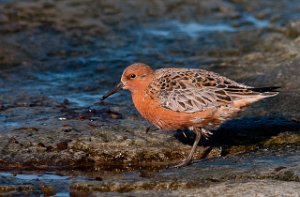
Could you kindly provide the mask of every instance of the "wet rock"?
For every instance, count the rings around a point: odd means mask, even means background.
[[[17,186],[11,185],[6,185],[8,186],[2,185],[0,187],[0,195],[10,196],[23,195],[32,195],[37,194],[34,192],[34,188],[30,185],[24,185],[20,186],[16,185]]]
[[[76,183],[71,186],[71,194],[100,195],[125,195],[123,196],[143,194],[151,196],[163,195],[167,196],[174,195],[179,196],[204,194],[211,195],[220,195],[226,192],[237,192],[235,196],[243,194],[245,188],[245,193],[258,193],[262,195],[273,194],[283,194],[280,192],[287,192],[296,195],[300,185],[298,180],[299,176],[299,165],[296,156],[300,149],[291,148],[262,150],[250,153],[218,158],[204,160],[200,160],[192,165],[181,169],[171,169],[155,171],[145,176],[143,173],[132,172],[123,176],[130,176],[130,179],[125,178],[121,180],[107,177],[100,182],[96,181],[87,181]],[[275,190],[268,185],[276,186],[281,185],[277,191]],[[284,190],[281,186],[285,185]],[[284,155],[281,153],[289,153]]]
[[[226,182],[213,185],[207,185],[203,187],[192,189],[170,190],[151,191],[139,190],[133,192],[125,193],[113,193],[113,192],[105,194],[101,193],[94,193],[95,196],[99,195],[108,196],[129,196],[133,195],[133,196],[137,195],[150,196],[182,196],[186,195],[193,196],[212,196],[216,195],[217,196],[225,194],[229,196],[236,196],[240,195],[247,196],[266,196],[270,194],[275,195],[287,195],[296,196],[298,192],[297,191],[300,186],[296,183],[291,183],[291,185],[278,181],[249,181],[237,184],[231,181],[232,182]],[[269,186],[273,186],[271,190]]]
[[[290,21],[288,25],[287,25],[285,29],[283,29],[284,33],[291,38],[295,38],[299,37],[300,33],[300,21],[298,20],[293,20],[295,21]]]
[[[64,150],[68,148],[68,145],[69,141],[64,141],[62,142],[61,142],[57,144],[56,145],[57,149],[61,151],[62,150]]]
[[[157,183],[153,183],[145,181],[136,181],[133,183],[123,183],[125,184],[120,183],[108,182],[100,184],[97,182],[85,184],[86,183],[80,183],[72,185],[71,189],[71,193],[74,192],[86,192],[87,194],[91,192],[92,193],[96,191],[99,192],[128,192],[136,190],[160,190],[171,189],[169,190],[178,189],[183,189],[191,187],[191,183],[183,183],[176,181],[166,181]]]
[[[46,185],[42,184],[44,185],[41,185],[41,190],[45,197],[46,196],[52,196],[56,194],[55,190],[52,186]]]
[[[83,166],[94,166],[95,169],[118,168],[138,168],[142,167],[151,168],[159,168],[181,161],[189,151],[193,142],[193,137],[190,132],[183,136],[176,136],[181,141],[177,141],[172,135],[165,134],[160,131],[155,131],[145,134],[144,131],[143,121],[137,128],[136,122],[125,121],[112,123],[106,123],[94,122],[95,126],[91,127],[89,125],[89,130],[81,129],[90,124],[89,121],[83,122],[79,122],[68,120],[63,123],[69,122],[73,126],[83,131],[81,132],[63,132],[54,129],[51,131],[43,131],[43,126],[35,127],[39,129],[30,135],[18,129],[6,135],[14,135],[14,137],[2,141],[4,150],[2,152],[3,158],[13,163],[17,162],[31,167],[35,165],[39,166],[43,163],[53,166],[61,167],[66,165],[70,167]],[[300,143],[298,130],[299,124],[292,121],[281,119],[254,118],[237,120],[228,123],[214,133],[209,140],[204,140],[200,143],[205,147],[199,146],[194,158],[210,158],[250,151],[262,148],[268,148],[276,146],[295,145]],[[54,126],[55,119],[46,124]],[[130,129],[133,125],[137,129]],[[56,124],[60,129],[60,124]],[[291,132],[282,132],[286,130]],[[10,158],[13,154],[14,158]]]
[[[23,50],[19,48],[19,47],[5,42],[4,40],[0,39],[0,46],[3,46],[1,47],[0,48],[0,69],[2,70],[17,66],[21,66],[24,62],[29,61],[30,57],[28,57],[29,55]],[[0,31],[1,33],[1,29],[0,27]]]

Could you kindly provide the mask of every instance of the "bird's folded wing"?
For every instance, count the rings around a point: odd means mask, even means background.
[[[179,69],[175,70],[161,69],[161,74],[149,85],[148,94],[151,96],[155,95],[156,98],[159,98],[160,105],[165,108],[175,111],[181,112],[192,113],[202,111],[212,107],[224,106],[240,99],[252,97],[261,93],[250,90],[251,87],[240,84],[225,77],[223,77],[215,73],[209,71],[198,69]]]
[[[235,87],[237,88],[226,88],[222,89],[218,88],[203,88],[199,90],[197,89],[188,89],[180,91],[169,91],[161,92],[160,97],[161,106],[174,111],[192,113],[202,111],[210,108],[215,107],[225,106],[239,100],[248,100],[246,99],[257,97],[262,95],[262,93],[256,92],[248,89]]]

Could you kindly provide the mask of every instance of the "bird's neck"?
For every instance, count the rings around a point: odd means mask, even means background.
[[[146,93],[145,95],[145,89],[138,89],[140,90],[136,90],[131,93],[132,99],[133,102],[136,108],[141,115],[145,118],[149,120],[150,113],[153,106],[151,105],[149,97]]]
[[[136,83],[134,89],[130,90],[131,92],[133,102],[136,108],[139,112],[144,118],[149,119],[149,112],[151,107],[149,97],[146,93],[146,91],[153,79],[153,76],[148,76],[148,77],[144,79],[141,83]]]

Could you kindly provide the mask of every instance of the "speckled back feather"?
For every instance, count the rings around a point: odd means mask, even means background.
[[[275,92],[267,94],[251,90],[252,87],[241,84],[213,72],[200,69],[191,69],[169,68],[164,69],[155,70],[154,78],[146,90],[146,93],[153,98],[159,98],[161,106],[174,111],[192,113],[205,110],[212,107],[225,106],[241,99],[246,99],[252,97],[263,96],[267,97],[274,96],[278,93]]]

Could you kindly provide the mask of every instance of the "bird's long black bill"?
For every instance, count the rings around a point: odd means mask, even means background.
[[[112,89],[112,90],[108,92],[104,95],[102,96],[101,101],[102,101],[108,97],[118,92],[123,89],[123,85],[124,86],[122,82],[121,82],[116,86]]]

